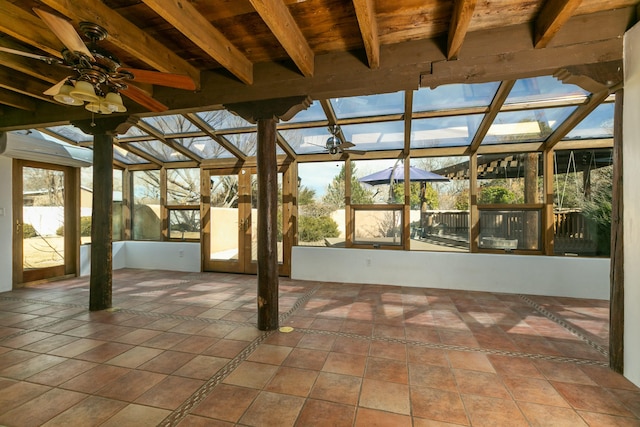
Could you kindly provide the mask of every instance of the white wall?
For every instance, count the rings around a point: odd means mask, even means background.
[[[292,255],[292,270],[291,275],[293,279],[356,283],[380,284],[513,293],[604,299],[609,299],[609,259],[535,256],[432,252],[350,249],[314,247],[294,247]]]
[[[191,272],[197,272],[201,271],[201,262],[200,243],[192,242],[157,242],[135,241],[126,241],[126,268],[158,269]]]
[[[637,187],[640,182],[640,116],[640,24],[636,25],[624,35],[624,69],[625,73],[623,119],[623,172],[624,192],[623,196],[624,210],[624,293],[625,303],[624,360],[624,375],[640,387],[640,334],[636,328],[640,325],[640,256],[640,198]]]
[[[114,270],[121,269],[126,267],[126,242],[120,241],[112,242],[112,269]],[[91,269],[91,244],[80,245],[80,276],[89,276]]]
[[[0,187],[0,292],[10,291],[12,287],[12,222],[12,159],[4,156],[0,156],[0,180],[3,184]]]

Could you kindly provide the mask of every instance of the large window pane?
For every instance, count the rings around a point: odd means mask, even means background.
[[[541,250],[541,209],[535,210],[521,210],[517,209],[509,210],[488,210],[480,209],[479,243],[479,247],[485,249],[495,249],[508,251],[515,250]]]
[[[199,205],[200,199],[200,170],[196,168],[189,168],[187,169],[171,169],[167,170],[167,205]]]
[[[169,239],[190,240],[196,240],[200,239],[200,209],[169,209]]]
[[[113,227],[112,232],[113,240],[115,241],[123,239],[123,230],[124,226],[123,215],[123,200],[122,196],[123,184],[123,170],[114,170],[113,173],[113,216],[112,221]]]
[[[529,204],[542,203],[542,173],[543,169],[541,153],[525,153],[484,155],[478,156],[478,167],[477,171],[478,185],[478,205],[505,204]]]
[[[373,210],[360,208],[354,209],[353,224],[353,243],[357,245],[373,245],[373,247],[394,246],[402,246],[403,242],[403,224],[402,207],[393,209]]]
[[[132,234],[134,240],[160,240],[161,236],[160,203],[160,187],[159,183],[160,175],[159,171],[154,170],[152,171],[137,171],[133,172],[133,217]]]
[[[345,223],[344,162],[324,162],[320,163],[302,163],[298,165],[298,245],[324,246],[344,246],[345,238]]]

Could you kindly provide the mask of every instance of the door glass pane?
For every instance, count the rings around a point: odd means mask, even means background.
[[[258,232],[257,213],[257,179],[256,175],[251,175],[251,185],[252,187],[251,196],[251,262],[257,262],[257,236]],[[283,178],[282,173],[278,173],[278,181],[277,186],[278,190],[277,215],[277,249],[278,263],[283,264],[283,209],[282,188]]]
[[[23,173],[23,269],[28,270],[64,265],[64,171],[25,167]]]
[[[238,206],[238,175],[220,175],[218,176],[211,176],[210,180],[211,190],[211,205],[210,260],[238,260],[239,241]]]

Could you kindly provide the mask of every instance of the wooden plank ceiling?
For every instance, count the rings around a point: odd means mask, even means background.
[[[415,89],[421,85],[433,87],[448,83],[494,81],[557,73],[595,89],[604,89],[619,82],[622,47],[621,35],[635,23],[639,0],[229,0],[0,0],[0,47],[60,59],[63,43],[34,11],[35,7],[68,20],[79,34],[82,20],[96,23],[108,30],[109,36],[98,45],[119,58],[124,67],[186,75],[194,82],[195,91],[144,84],[131,88],[130,99],[124,100],[130,114],[149,114],[156,110],[195,111],[231,103],[301,95],[318,99]],[[0,52],[0,130],[43,126],[91,116],[85,109],[60,105],[41,92],[72,73],[73,69],[6,52]],[[155,101],[139,104],[132,100],[144,99],[144,93],[151,94]]]

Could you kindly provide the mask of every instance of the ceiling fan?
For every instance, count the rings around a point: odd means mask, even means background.
[[[337,156],[343,153],[361,154],[365,154],[365,151],[351,149],[356,146],[352,142],[344,140],[342,136],[342,131],[338,125],[333,125],[328,128],[331,135],[326,141],[324,148],[333,156]]]
[[[147,83],[188,90],[196,90],[196,84],[189,76],[123,67],[120,61],[108,51],[98,46],[98,42],[108,38],[108,32],[99,25],[88,22],[80,22],[80,30],[89,40],[88,45],[84,42],[71,23],[62,18],[40,9],[34,8],[34,12],[39,16],[65,46],[61,53],[62,59],[40,55],[0,46],[0,51],[40,60],[48,64],[72,69],[74,73],[47,90],[43,94],[51,96],[57,101],[67,105],[84,105],[87,110],[102,114],[127,111],[120,96],[121,93],[150,110],[156,112],[166,111],[168,107],[151,97],[147,93],[129,82]]]

